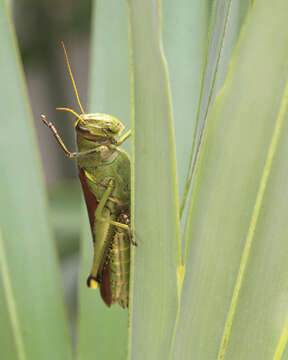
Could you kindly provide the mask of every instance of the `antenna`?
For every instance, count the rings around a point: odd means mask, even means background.
[[[58,107],[60,108],[56,108],[56,110],[61,110],[65,111],[70,112],[75,115],[78,119],[75,124],[75,128],[76,127],[79,121],[85,123],[87,122],[83,120],[85,119],[82,119],[80,115],[78,114],[73,110],[69,108],[61,107],[62,108]]]
[[[63,41],[61,41],[61,44],[63,48],[65,56],[65,58],[69,73],[70,77],[71,78],[74,89],[76,95],[77,101],[81,110],[82,114],[85,114],[85,112],[81,104],[78,93],[76,85],[72,72],[71,67],[69,61],[68,55]]]

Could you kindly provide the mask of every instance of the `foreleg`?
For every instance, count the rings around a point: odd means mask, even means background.
[[[50,122],[48,122],[45,115],[41,115],[41,119],[46,126],[50,129],[57,141],[68,158],[69,157],[70,159],[74,159],[78,157],[84,157],[100,151],[97,147],[88,151],[84,152],[70,152],[67,148],[62,139],[58,133],[54,125]]]

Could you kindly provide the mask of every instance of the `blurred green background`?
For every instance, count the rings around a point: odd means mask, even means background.
[[[89,0],[78,1],[64,0],[58,1],[40,0],[21,0],[13,2],[13,12],[16,30],[27,83],[29,98],[31,104],[41,159],[47,185],[53,230],[61,263],[62,283],[66,300],[68,305],[69,317],[73,330],[76,326],[77,286],[78,278],[77,274],[79,255],[79,242],[81,226],[81,190],[76,177],[76,166],[74,162],[67,159],[53,137],[40,120],[40,114],[44,113],[56,126],[69,149],[75,149],[73,119],[70,114],[56,111],[56,107],[65,106],[78,109],[75,99],[71,81],[68,74],[63,51],[59,41],[63,40],[67,48],[81,101],[87,110],[87,98],[89,63],[89,46],[91,26],[92,4]],[[74,330],[72,336],[75,337]]]

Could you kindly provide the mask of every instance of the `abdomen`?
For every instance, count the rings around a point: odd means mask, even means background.
[[[105,303],[109,306],[117,301],[121,307],[124,308],[128,307],[129,295],[129,286],[130,264],[130,239],[126,230],[116,228],[105,266],[104,265],[103,276],[101,286],[101,295]]]

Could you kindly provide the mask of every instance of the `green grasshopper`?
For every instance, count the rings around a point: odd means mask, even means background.
[[[87,281],[88,287],[95,289],[99,285],[103,301],[110,307],[113,303],[118,302],[122,308],[128,307],[129,291],[130,259],[130,243],[135,244],[132,239],[130,224],[130,160],[126,152],[118,148],[131,134],[131,130],[118,139],[114,138],[120,136],[125,127],[118,119],[110,115],[97,113],[93,114],[86,114],[81,104],[65,47],[62,42],[67,65],[81,112],[80,116],[74,110],[67,108],[57,108],[57,110],[69,111],[75,115],[77,119],[75,123],[76,137],[78,152],[69,152],[53,124],[47,120],[45,115],[41,115],[42,122],[50,129],[66,155],[71,159],[76,159],[78,167],[79,176],[88,212],[93,239],[94,253],[92,268]]]

